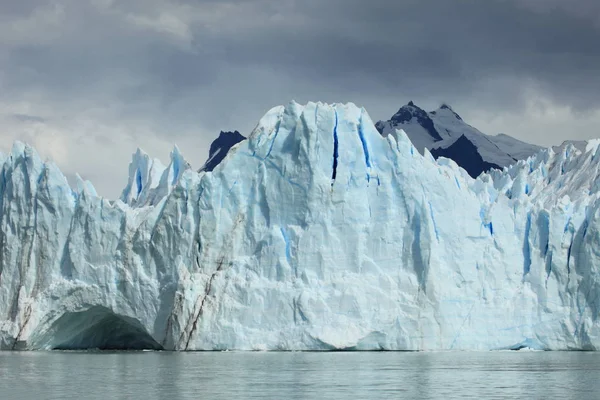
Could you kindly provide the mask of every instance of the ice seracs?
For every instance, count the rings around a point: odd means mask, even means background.
[[[18,143],[4,160],[0,184],[0,342],[3,349],[142,348],[177,350],[330,350],[335,349],[386,350],[597,349],[599,345],[599,224],[600,159],[597,142],[589,142],[583,152],[570,145],[559,153],[550,149],[501,171],[495,170],[474,179],[449,158],[434,159],[427,149],[422,156],[402,130],[382,137],[365,110],[350,104],[292,103],[269,111],[246,140],[232,147],[226,159],[210,172],[192,170],[177,150],[172,153],[170,165],[161,172],[143,156],[134,156],[124,200],[112,202],[100,198],[85,184],[74,193],[54,164],[43,163],[31,148]],[[145,201],[134,201],[147,190]],[[139,170],[142,190],[136,190]]]
[[[133,156],[129,168],[129,178],[128,183],[121,195],[120,200],[127,204],[132,205],[139,203],[141,204],[146,201],[152,189],[155,189],[159,184],[161,176],[166,169],[158,159],[152,159],[142,150],[138,148],[136,152]]]
[[[135,153],[129,166],[129,174],[128,183],[121,195],[120,200],[127,205],[140,207],[151,205],[155,205],[168,195],[185,171],[191,169],[191,165],[184,159],[176,145],[170,154],[171,161],[167,168],[158,159],[151,159],[143,150],[139,149]]]

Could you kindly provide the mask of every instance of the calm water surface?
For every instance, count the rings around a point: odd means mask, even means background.
[[[541,352],[439,353],[230,353],[105,352],[0,352],[0,399],[228,399],[232,398],[315,399],[383,399],[396,398],[419,399],[459,399],[472,398],[511,399],[517,398],[538,399],[600,399],[600,353]]]

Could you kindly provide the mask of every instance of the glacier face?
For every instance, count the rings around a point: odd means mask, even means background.
[[[343,349],[374,350],[475,350],[531,348],[540,349],[597,349],[599,345],[599,229],[600,155],[598,142],[589,143],[583,152],[571,146],[558,153],[548,150],[502,171],[495,170],[474,180],[452,161],[419,154],[403,132],[382,138],[365,111],[353,105],[293,104],[268,111],[248,139],[236,145],[212,172],[194,172],[176,148],[167,167],[138,151],[131,162],[128,184],[120,199],[112,202],[98,196],[90,183],[80,179],[74,191],[54,164],[43,163],[32,148],[18,143],[2,161],[0,209],[0,348],[8,349],[141,348],[185,350],[320,350]]]

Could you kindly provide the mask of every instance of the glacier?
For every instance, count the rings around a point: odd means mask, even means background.
[[[549,149],[514,165],[473,178],[449,159],[434,159],[426,149],[422,156],[402,131],[382,138],[365,110],[352,104],[292,103],[269,110],[246,140],[236,144],[212,171],[195,172],[176,147],[166,167],[139,150],[133,155],[127,185],[119,199],[112,202],[97,195],[91,183],[80,178],[73,190],[55,164],[42,161],[33,148],[18,142],[1,161],[0,195],[0,348],[7,350],[66,349],[263,350],[494,350],[529,348],[541,350],[595,350],[599,348],[600,188],[600,141],[590,141],[582,151],[570,145],[558,152]]]

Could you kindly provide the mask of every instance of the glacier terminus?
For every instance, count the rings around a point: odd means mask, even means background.
[[[365,110],[352,104],[292,103],[269,110],[247,139],[233,146],[223,161],[210,170],[195,171],[175,147],[167,167],[138,150],[129,167],[129,180],[120,199],[112,202],[97,195],[91,183],[80,179],[74,190],[53,162],[43,162],[33,148],[18,142],[0,161],[0,347],[5,350],[68,349],[259,350],[495,350],[528,348],[540,350],[595,350],[600,348],[600,141],[589,141],[582,150],[569,145],[559,151],[548,149],[508,167],[482,174],[475,180],[448,158],[435,159],[426,148],[421,155],[401,129],[382,137]]]

